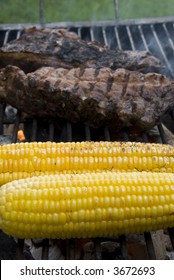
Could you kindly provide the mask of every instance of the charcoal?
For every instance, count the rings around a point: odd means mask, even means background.
[[[79,38],[75,33],[69,32],[63,29],[41,29],[31,28],[26,30],[18,39],[11,41],[2,47],[0,49],[0,68],[10,65],[18,66],[26,73],[31,72],[43,66],[49,66],[57,68],[61,67],[69,69],[76,67],[90,67],[97,68],[108,67],[114,70],[120,68],[124,68],[130,70],[136,70],[144,73],[151,72],[159,72],[161,69],[161,64],[159,60],[147,51],[125,51],[117,49],[116,50],[112,50],[96,42],[87,42]]]
[[[135,131],[145,131],[150,129],[160,122],[163,115],[174,103],[174,85],[173,81],[162,75],[155,73],[151,73],[143,74],[139,72],[122,69],[112,70],[109,68],[96,69],[92,68],[80,69],[82,68],[74,68],[69,70],[63,68],[43,67],[31,73],[26,74],[19,68],[15,66],[8,66],[0,70],[0,101],[8,104],[26,113],[31,116],[61,118],[68,120],[75,123],[83,122],[94,128],[106,126],[113,131],[119,131],[124,128],[128,128]]]

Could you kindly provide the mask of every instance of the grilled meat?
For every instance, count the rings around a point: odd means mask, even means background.
[[[109,67],[114,70],[119,68],[123,68],[131,70],[137,70],[141,72],[159,72],[161,68],[160,61],[149,53],[145,51],[133,51],[111,50],[96,42],[87,42],[82,40],[74,33],[59,29],[40,29],[32,28],[25,31],[19,39],[9,42],[0,49],[0,68],[4,67],[8,65],[12,65],[20,67],[25,73],[31,72],[43,66],[49,66],[57,68],[61,67],[69,69],[76,67],[85,67],[94,68]]]
[[[13,66],[8,66],[0,70],[0,101],[5,102],[32,116],[45,117],[60,117],[75,122],[84,122],[93,127],[98,127],[106,125],[113,131],[118,131],[126,127],[138,132],[150,129],[156,124],[160,122],[161,117],[169,106],[173,106],[174,102],[174,83],[164,76],[154,73],[143,74],[139,72],[122,69],[118,69],[114,71],[109,68],[96,69],[92,68],[81,69],[79,68],[74,68],[70,70],[62,68],[43,67],[31,73],[25,74],[20,68]]]

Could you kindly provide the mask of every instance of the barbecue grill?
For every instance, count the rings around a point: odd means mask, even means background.
[[[157,18],[130,20],[124,20],[88,22],[63,22],[44,24],[43,15],[43,6],[41,12],[40,23],[35,27],[62,28],[66,28],[70,31],[74,32],[80,36],[83,40],[90,41],[95,40],[113,49],[117,48],[125,50],[146,50],[150,52],[161,60],[163,67],[162,72],[170,78],[174,78],[174,17]],[[100,129],[95,129],[91,128],[85,124],[73,124],[64,120],[56,119],[23,118],[22,112],[13,112],[12,116],[7,113],[7,104],[0,104],[0,137],[4,140],[13,143],[18,141],[18,131],[22,128],[27,141],[67,141],[75,141],[94,140],[92,141],[107,140],[139,141],[148,142],[153,141],[152,136],[150,131],[145,132],[138,136],[138,138],[125,130],[119,134],[113,136],[107,127]],[[92,247],[93,254],[95,259],[129,259],[129,241],[131,237],[122,235],[111,239],[106,239],[98,238],[90,240]],[[28,24],[17,24],[15,25],[0,25],[0,47],[13,39],[19,38],[25,28],[32,27]],[[144,242],[148,259],[154,259],[158,258],[154,246],[153,233],[146,232],[142,235],[134,235],[135,245],[139,238]],[[79,240],[75,239],[60,241],[62,251],[65,259],[76,259],[75,253]],[[24,257],[25,241],[18,239],[17,244],[16,258],[26,258],[26,253]],[[42,246],[42,259],[48,259],[49,247],[49,240],[42,240],[37,246]],[[167,143],[166,136],[161,124],[154,128],[158,137],[158,142]],[[169,237],[173,250],[174,248],[174,228],[170,228],[166,233]],[[116,16],[118,14],[118,6],[115,5]]]

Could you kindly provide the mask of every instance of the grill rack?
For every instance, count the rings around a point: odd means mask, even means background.
[[[112,49],[119,48],[125,50],[147,50],[159,58],[164,66],[162,72],[169,77],[174,77],[174,64],[171,58],[174,52],[174,18],[163,18],[159,19],[116,21],[89,23],[58,23],[45,25],[45,27],[56,28],[66,28],[70,31],[74,32],[79,35],[82,39],[88,41],[95,40],[106,45]],[[136,141],[149,142],[149,135],[145,131],[138,139],[133,137],[125,130],[117,137],[111,135],[109,130],[106,128],[99,130],[94,130],[85,124],[75,125],[65,121],[49,119],[43,120],[34,118],[34,119],[23,120],[19,111],[13,121],[5,118],[4,112],[7,104],[0,104],[0,135],[4,135],[4,125],[13,125],[13,131],[11,135],[11,143],[17,142],[17,133],[22,123],[24,129],[24,133],[27,137],[27,141],[69,141],[92,140],[111,140]],[[127,236],[123,235],[116,238],[109,239],[103,238],[93,238],[94,246],[95,259],[102,259],[101,242],[108,241],[116,242],[119,246],[119,254],[114,254],[113,258],[117,258],[128,259]],[[0,47],[12,40],[20,37],[24,28],[31,26],[29,25],[0,25]],[[62,249],[66,259],[75,259],[76,239],[62,240]],[[149,259],[156,259],[156,255],[151,233],[146,231],[143,235],[146,245],[147,253]],[[25,258],[24,253],[25,248],[23,239],[18,239],[16,255],[21,259]],[[42,259],[48,259],[49,247],[49,240],[46,239],[41,242],[42,250]],[[157,126],[162,144],[167,144],[166,137],[161,124]],[[170,228],[168,232],[173,249],[174,249],[174,228]],[[83,131],[83,135],[79,131]]]
[[[111,49],[115,49],[117,48],[125,50],[145,50],[152,53],[155,56],[161,60],[163,66],[162,73],[172,78],[174,77],[174,17],[164,17],[166,18],[148,19],[126,20],[121,20],[97,22],[75,22],[77,23],[69,22],[53,23],[49,24],[45,24],[44,27],[53,28],[65,28],[75,33],[83,39],[83,40],[90,41],[94,40],[103,44]],[[28,28],[34,26],[27,24],[10,25],[0,24],[0,47],[5,44],[14,39],[19,38],[24,28]],[[40,28],[44,26],[35,24],[35,26]]]

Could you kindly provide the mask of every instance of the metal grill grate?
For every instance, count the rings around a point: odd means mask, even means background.
[[[112,49],[119,48],[125,50],[147,50],[151,52],[161,60],[164,66],[163,73],[171,77],[174,77],[174,65],[172,58],[174,51],[174,20],[169,22],[165,21],[156,23],[150,22],[142,23],[137,21],[118,24],[118,22],[106,23],[98,23],[94,25],[84,24],[67,24],[48,25],[48,27],[66,27],[71,31],[75,32],[83,39],[88,41],[95,40],[104,44]],[[0,132],[1,136],[10,137],[10,142],[16,142],[18,129],[23,127],[27,141],[45,141],[49,140],[58,142],[61,141],[104,140],[112,140],[137,141],[150,142],[149,133],[144,133],[138,138],[133,137],[125,131],[122,134],[112,135],[108,129],[94,129],[82,124],[72,124],[62,120],[42,119],[31,119],[23,120],[19,111],[13,120],[8,119],[5,115],[6,104],[0,104]],[[111,239],[93,239],[95,259],[111,258],[118,259],[128,259],[128,245],[127,236],[122,236]],[[20,36],[24,26],[4,26],[0,31],[0,46]],[[64,253],[65,259],[76,259],[75,255],[78,239],[61,241],[61,248]],[[151,234],[148,232],[143,235],[146,246],[148,257],[150,259],[156,259],[156,255]],[[112,254],[105,254],[102,250],[101,243],[106,241],[113,242],[119,246]],[[42,259],[48,259],[49,247],[49,240],[43,240],[42,244]],[[24,240],[18,240],[17,252],[16,254],[20,259],[24,258]],[[159,134],[160,140],[163,144],[167,142],[162,126],[160,125],[156,128]],[[174,249],[174,229],[169,229],[169,234],[172,245]],[[12,131],[10,135],[5,135],[6,128],[12,124]]]
[[[166,20],[160,22],[156,22],[148,20],[142,22],[139,20],[130,21],[99,22],[91,24],[85,23],[77,23],[73,25],[73,23],[65,23],[49,24],[45,25],[46,27],[57,28],[67,28],[72,31],[79,35],[82,39],[88,41],[95,40],[107,46],[111,49],[119,48],[125,50],[145,50],[150,52],[161,60],[163,67],[162,73],[168,75],[166,76],[174,77],[174,19],[169,20],[165,19]],[[1,46],[10,41],[19,37],[24,27],[30,27],[27,25],[23,26],[21,25],[17,26],[11,25],[0,25],[0,46]]]
[[[77,33],[82,39],[90,41],[95,40],[105,44],[107,46],[112,49],[118,48],[125,50],[146,50],[150,52],[160,59],[164,67],[163,72],[165,74],[172,77],[174,76],[174,61],[173,57],[174,51],[174,23],[159,23],[155,24],[139,24],[127,25],[96,27],[87,28],[89,27],[70,28],[69,30]]]

